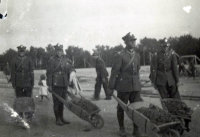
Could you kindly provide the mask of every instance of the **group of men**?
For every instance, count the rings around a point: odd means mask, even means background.
[[[99,100],[99,96],[101,88],[101,85],[103,85],[106,97],[105,100],[110,100],[112,95],[115,89],[117,92],[117,97],[127,104],[128,102],[133,103],[133,102],[142,101],[140,94],[141,88],[139,71],[140,69],[140,58],[139,54],[136,49],[136,39],[134,35],[129,33],[122,38],[126,46],[120,53],[116,53],[113,64],[111,72],[110,78],[108,78],[108,73],[106,69],[106,66],[103,60],[100,56],[100,54],[95,52],[93,55],[96,61],[96,71],[97,75],[95,87],[94,98],[95,100]],[[161,50],[153,54],[151,65],[151,71],[150,78],[155,88],[159,91],[161,98],[180,98],[177,87],[179,82],[177,66],[177,60],[175,56],[169,48],[169,43],[164,40],[160,41],[161,46]],[[46,73],[47,77],[47,83],[49,91],[57,93],[60,96],[65,99],[66,97],[66,92],[69,85],[69,78],[71,72],[75,71],[72,65],[66,57],[63,52],[63,45],[57,45],[53,48],[55,48],[56,54],[49,59]],[[25,97],[23,96],[31,97],[34,84],[33,64],[30,58],[28,58],[25,54],[26,47],[22,46],[18,46],[18,57],[13,61],[11,69],[11,78],[12,84],[15,90],[17,97]],[[56,122],[57,125],[61,126],[65,124],[69,124],[69,122],[63,119],[63,103],[58,100],[53,94],[53,106]],[[117,116],[119,127],[119,132],[121,137],[126,137],[126,133],[124,123],[124,111],[118,104],[117,111]],[[134,128],[133,135],[139,137],[140,135],[138,125],[133,124]]]
[[[111,74],[108,84],[107,79],[108,75],[103,61],[100,57],[96,58],[96,68],[97,76],[96,81],[94,98],[99,100],[100,84],[103,83],[104,90],[106,95],[106,99],[110,99],[115,89],[117,92],[117,97],[121,100],[126,104],[135,102],[142,101],[140,94],[141,89],[140,78],[139,69],[140,71],[140,58],[139,54],[136,49],[136,37],[132,34],[128,33],[122,38],[126,46],[122,51],[116,54],[114,60],[111,72]],[[163,98],[174,98],[181,99],[178,91],[179,81],[178,71],[177,64],[177,58],[173,51],[170,47],[170,45],[167,39],[159,40],[160,44],[160,51],[153,51],[150,69],[150,79],[155,88],[157,89],[162,99]],[[118,104],[117,111],[117,116],[119,127],[119,132],[121,137],[126,137],[126,133],[124,123],[124,111]],[[141,134],[137,125],[133,123],[133,136],[139,137]]]
[[[69,77],[70,73],[74,70],[71,63],[64,55],[63,50],[63,46],[58,44],[54,46],[55,50],[55,55],[53,56],[49,59],[46,73],[47,77],[47,82],[48,88],[50,92],[55,92],[60,96],[65,99],[66,97],[66,91],[69,84]],[[31,59],[27,56],[26,55],[26,47],[22,45],[21,45],[17,47],[18,49],[18,56],[12,61],[11,70],[11,81],[12,85],[15,90],[15,93],[17,98],[24,97],[32,97],[32,92],[34,84],[34,65]],[[53,95],[52,94],[54,106],[53,107],[56,120],[56,124],[59,125],[69,124],[69,122],[65,120],[64,121],[63,114],[63,103],[62,103]],[[24,116],[21,113],[20,116]]]

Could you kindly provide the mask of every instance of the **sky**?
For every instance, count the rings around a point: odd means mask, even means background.
[[[32,46],[39,47],[46,47],[49,43],[53,44],[60,43],[66,48],[70,45],[74,45],[90,51],[95,48],[95,45],[104,45],[115,46],[119,44],[123,44],[122,37],[129,32],[133,33],[136,37],[138,43],[140,39],[147,37],[159,39],[160,38],[172,36],[178,36],[186,34],[190,34],[196,37],[200,37],[200,0],[1,0],[0,7],[0,13],[7,11],[8,15],[5,19],[0,19],[0,54],[11,48],[17,49],[15,48],[21,44],[22,44],[28,47]]]

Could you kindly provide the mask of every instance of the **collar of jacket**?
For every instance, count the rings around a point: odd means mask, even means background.
[[[17,58],[18,60],[22,60],[26,58],[26,55],[22,56],[18,55]]]
[[[97,59],[97,61],[103,59],[101,57],[97,57],[96,61]]]
[[[60,59],[64,58],[64,56],[60,56],[60,57],[56,55],[56,57],[55,55],[56,59],[60,60]]]
[[[127,48],[125,48],[125,52],[126,52],[130,55],[134,55],[135,54],[135,50],[133,48],[132,51]]]

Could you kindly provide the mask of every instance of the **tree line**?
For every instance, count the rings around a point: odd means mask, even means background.
[[[169,37],[168,40],[170,44],[172,49],[178,54],[181,56],[184,55],[195,55],[199,57],[200,57],[200,38],[196,38],[189,34],[187,35],[183,35],[179,37]],[[95,63],[95,62],[90,52],[79,47],[77,46],[71,45],[64,51],[69,58],[73,63],[75,68],[87,68],[94,67]],[[31,46],[30,49],[26,51],[26,54],[32,59],[34,63],[35,69],[45,69],[47,65],[48,59],[55,54],[54,45],[50,44],[49,44],[44,48]],[[150,38],[144,37],[146,38],[141,39],[139,43],[138,45],[137,43],[137,53],[138,51],[141,57],[141,64],[144,65],[149,65],[150,61],[151,53],[155,51],[158,51],[160,46],[159,39],[158,40],[154,38]],[[106,66],[111,67],[114,59],[114,55],[122,50],[124,46],[120,44],[113,47],[111,47],[108,45],[96,45],[93,51],[97,51],[103,59],[105,62]],[[17,51],[13,49],[9,49],[4,52],[4,53],[0,55],[0,62],[1,66],[5,66],[6,63],[11,64],[12,59],[16,57],[17,55]]]

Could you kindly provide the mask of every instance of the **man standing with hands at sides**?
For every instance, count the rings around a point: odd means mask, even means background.
[[[126,45],[126,46],[123,51],[117,54],[113,63],[111,74],[109,82],[109,93],[111,96],[116,88],[117,92],[117,97],[123,101],[126,105],[128,101],[131,103],[139,101],[142,101],[140,94],[141,88],[139,77],[140,61],[140,57],[138,53],[136,51],[136,39],[134,35],[129,33],[122,37]],[[124,120],[124,111],[118,104],[117,111],[117,117],[119,125],[119,132],[121,137],[125,137],[127,136],[125,131]],[[133,131],[133,135],[137,137],[141,136],[140,135],[139,129],[137,125],[133,124],[134,129]]]
[[[95,60],[95,66],[97,75],[96,80],[95,88],[94,97],[95,100],[99,100],[100,93],[102,84],[105,92],[106,97],[105,100],[111,100],[111,96],[109,96],[107,92],[108,90],[108,73],[106,69],[105,63],[101,57],[100,57],[99,53],[95,52],[94,51],[93,56]]]
[[[165,98],[176,98],[180,99],[180,95],[178,91],[179,80],[177,64],[177,58],[175,54],[170,49],[170,45],[167,40],[167,39],[163,38],[165,39],[160,40],[160,50],[155,57],[152,64],[155,64],[151,66],[151,75],[155,78],[151,79],[153,84],[154,84],[155,88],[157,88],[160,95],[162,99]]]
[[[47,82],[48,88],[50,92],[54,92],[58,95],[64,99],[66,98],[66,93],[69,83],[69,79],[70,73],[74,70],[71,65],[66,58],[67,57],[64,57],[63,49],[63,45],[56,44],[58,45],[54,46],[56,54],[56,55],[51,58],[48,63],[47,70],[47,74],[46,72],[47,78]],[[63,113],[64,107],[63,103],[58,100],[54,95],[52,95],[53,99],[53,107],[56,120],[56,125],[57,125],[61,126],[65,124],[69,124],[71,123],[65,120],[64,121]]]

